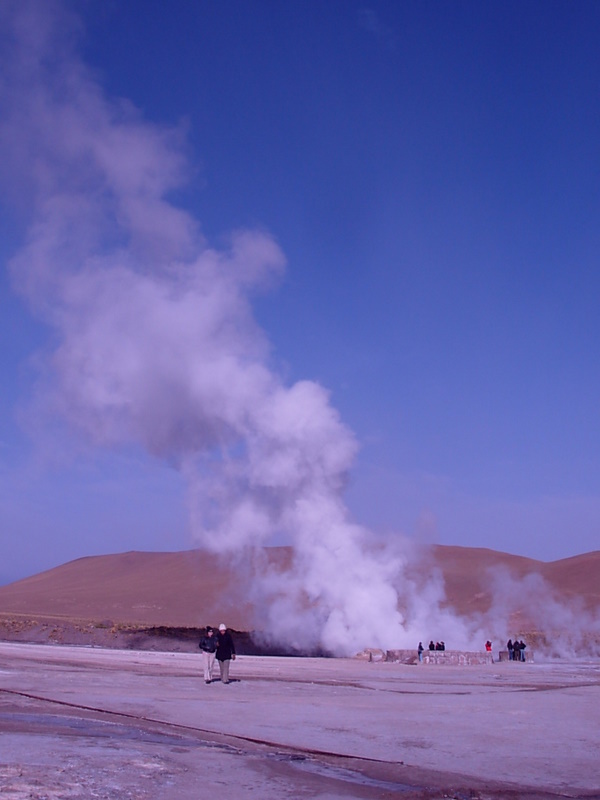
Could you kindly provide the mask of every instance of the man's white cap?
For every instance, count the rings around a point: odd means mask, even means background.
[[[225,624],[223,623],[222,622],[219,626],[219,630],[221,631],[225,631],[227,629]]]

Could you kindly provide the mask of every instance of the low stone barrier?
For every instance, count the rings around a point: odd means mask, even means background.
[[[386,654],[386,661],[408,664],[428,664],[451,665],[461,666],[468,665],[493,664],[493,653],[484,651],[478,652],[459,651],[455,650],[435,651],[424,650],[422,654],[422,662],[418,661],[416,650],[388,650]]]
[[[509,657],[509,650],[501,650],[499,653],[499,661],[502,662],[509,661],[513,661]],[[534,660],[533,651],[528,649],[524,650],[525,660],[526,663],[533,663]]]
[[[418,657],[415,649],[411,649],[409,650],[406,649],[402,650],[387,650],[385,656],[385,661],[390,662],[413,665],[418,663]]]
[[[418,655],[416,649],[398,649],[385,651],[373,648],[368,648],[354,656],[359,659],[371,662],[391,662],[409,665],[426,664],[462,666],[492,664],[496,661],[508,661],[508,651],[499,651],[499,659],[494,659],[493,653],[486,651],[460,651],[456,650],[436,651],[424,650],[422,654],[422,662],[418,661]],[[534,659],[532,650],[525,650],[526,662],[533,663]]]
[[[386,654],[383,650],[375,648],[368,648],[356,654],[355,658],[366,661],[371,662],[380,662],[387,661]]]

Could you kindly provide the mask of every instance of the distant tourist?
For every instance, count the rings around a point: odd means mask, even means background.
[[[514,656],[514,648],[513,643],[511,639],[509,639],[507,643],[508,656],[509,660],[513,660]]]
[[[521,659],[520,643],[516,638],[513,644],[513,660],[516,661],[520,661]]]
[[[418,656],[418,660],[421,661],[422,661],[422,655],[424,648],[421,641],[420,643],[419,641],[418,650],[417,648]]]
[[[522,640],[519,642],[519,646],[520,660],[523,662],[527,661],[526,660],[525,655],[525,651],[526,645]]]
[[[434,651],[436,648],[434,643],[433,640],[431,640],[428,646],[428,648],[430,651]]]
[[[492,652],[492,642],[489,640],[487,640],[485,644],[485,650],[488,652]]]
[[[214,634],[214,629],[210,626],[206,626],[206,633],[201,639],[199,645],[202,652],[203,659],[204,675],[205,683],[210,684],[212,680],[212,674],[217,646],[217,638]]]
[[[235,660],[236,656],[234,644],[233,640],[225,624],[221,622],[217,636],[216,658],[219,664],[221,682],[225,684],[229,684],[229,669],[231,660]]]
[[[442,641],[440,643],[440,649],[441,651],[445,651],[445,643],[446,642]]]

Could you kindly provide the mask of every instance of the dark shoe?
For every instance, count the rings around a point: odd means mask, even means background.
[[[206,685],[207,684],[209,684],[212,682],[209,680],[205,680]]]

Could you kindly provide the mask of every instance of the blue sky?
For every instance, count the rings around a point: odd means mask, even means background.
[[[109,101],[126,98],[149,126],[178,126],[188,179],[170,192],[169,201],[198,219],[204,238],[216,248],[235,229],[263,230],[276,241],[286,260],[285,272],[272,290],[252,297],[253,312],[271,345],[271,367],[288,386],[304,378],[322,385],[360,445],[345,496],[354,519],[389,537],[400,533],[437,543],[489,547],[549,561],[598,548],[600,525],[599,269],[600,9],[596,3],[358,2],[145,2],[109,3],[92,0],[67,5],[81,20],[76,51]],[[56,330],[39,316],[4,267],[0,279],[0,506],[3,554],[0,581],[18,578],[82,555],[138,549],[184,549],[191,546],[185,485],[172,465],[139,447],[95,447],[64,431],[49,444],[46,418],[37,425],[31,407],[44,357],[56,344]],[[5,266],[25,245],[32,216],[26,188],[4,164],[0,255]]]

